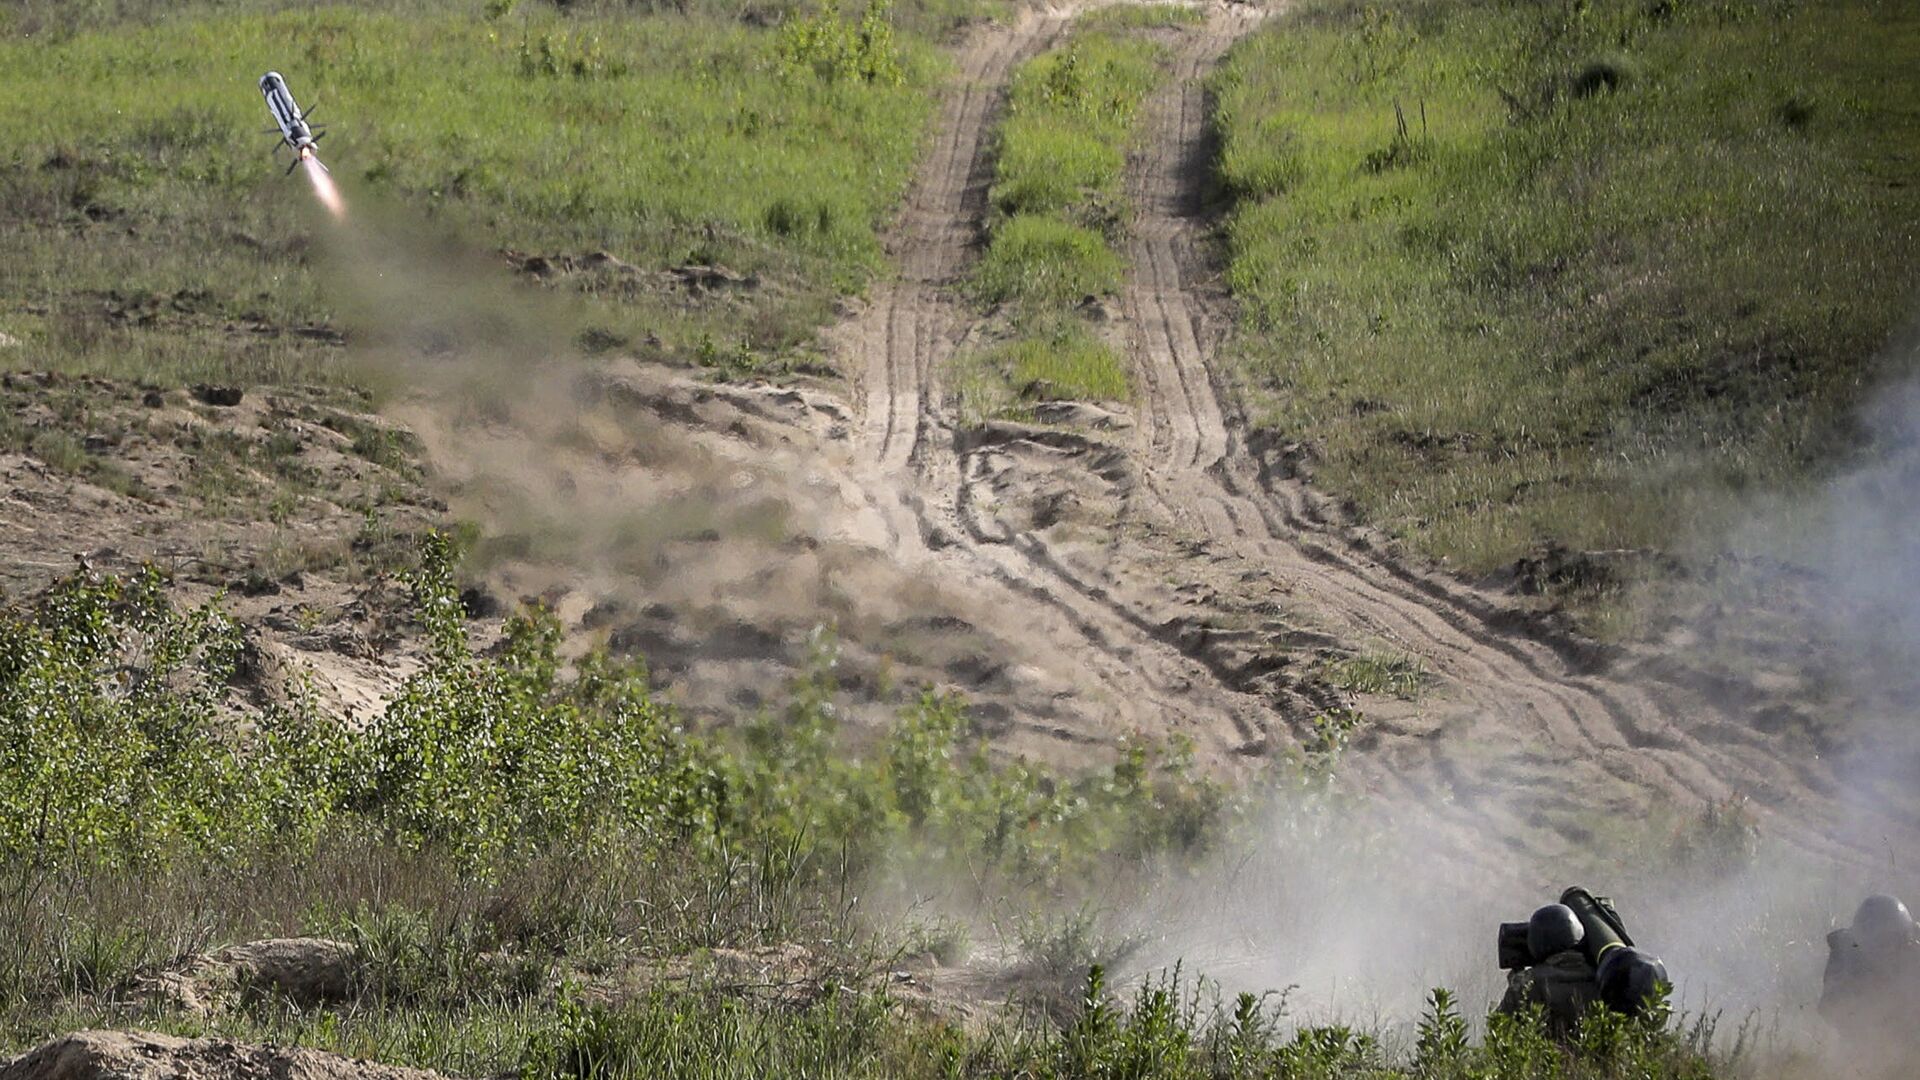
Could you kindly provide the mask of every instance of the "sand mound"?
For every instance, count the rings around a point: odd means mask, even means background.
[[[0,1080],[429,1080],[439,1074],[366,1062],[315,1050],[249,1045],[222,1039],[187,1039],[146,1032],[86,1031],[59,1037],[0,1066]]]

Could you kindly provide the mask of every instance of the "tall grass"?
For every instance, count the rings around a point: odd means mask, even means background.
[[[1747,487],[1796,485],[1857,448],[1849,411],[1886,375],[1874,357],[1913,305],[1920,278],[1920,189],[1904,180],[1920,130],[1920,84],[1904,76],[1920,53],[1920,14],[1910,5],[1864,0],[1797,6],[1751,0],[1703,5],[1610,0],[1568,5],[1313,2],[1239,46],[1214,82],[1221,177],[1238,202],[1228,227],[1229,281],[1245,308],[1240,364],[1266,424],[1312,444],[1320,478],[1396,535],[1475,572],[1500,567],[1539,541],[1558,540],[1580,549],[1686,545]]]

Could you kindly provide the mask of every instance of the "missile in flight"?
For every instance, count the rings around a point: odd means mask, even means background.
[[[312,159],[324,170],[325,166],[317,159],[316,144],[325,134],[325,128],[314,129],[307,121],[311,111],[304,112],[297,106],[283,78],[278,72],[269,71],[259,79],[259,86],[276,124],[282,142],[275,145],[275,152],[281,144],[290,147],[296,158],[288,167],[288,175],[305,160]],[[268,129],[268,133],[275,133],[275,129]]]

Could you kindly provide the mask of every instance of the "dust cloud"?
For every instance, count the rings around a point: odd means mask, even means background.
[[[781,704],[792,680],[817,662],[822,640],[836,640],[845,716],[857,730],[879,730],[919,685],[966,691],[989,718],[1036,712],[1072,693],[1035,668],[992,658],[1048,654],[1045,645],[1014,646],[982,626],[992,618],[979,601],[895,561],[875,502],[846,466],[853,416],[831,395],[779,386],[724,384],[631,355],[644,348],[589,351],[577,343],[591,317],[565,288],[546,289],[511,274],[507,260],[398,210],[365,201],[352,221],[333,231],[325,253],[329,293],[339,298],[360,378],[417,437],[454,518],[480,526],[468,568],[505,607],[535,599],[555,610],[575,641],[596,640],[645,658],[666,695],[696,720],[738,717]]]
[[[1449,987],[1470,1018],[1492,1008],[1505,984],[1494,959],[1497,923],[1519,920],[1575,883],[1614,898],[1637,942],[1664,958],[1675,980],[1674,1004],[1685,1024],[1704,1020],[1722,1051],[1739,1044],[1767,1069],[1848,1052],[1817,1012],[1828,930],[1845,925],[1862,896],[1883,891],[1920,904],[1920,866],[1911,843],[1920,832],[1920,546],[1920,381],[1892,385],[1862,412],[1860,460],[1800,492],[1757,499],[1742,526],[1718,541],[1731,555],[1688,591],[1688,607],[1674,640],[1719,677],[1751,680],[1785,703],[1755,717],[1756,724],[1804,724],[1809,790],[1798,795],[1839,805],[1829,849],[1812,852],[1767,835],[1767,815],[1734,805],[1716,825],[1697,825],[1683,813],[1666,822],[1591,821],[1591,845],[1554,860],[1508,848],[1499,835],[1465,843],[1443,807],[1383,806],[1326,792],[1276,794],[1247,835],[1198,872],[1171,875],[1143,899],[1111,901],[1110,927],[1145,942],[1131,967],[1137,977],[1180,965],[1216,981],[1224,992],[1283,990],[1293,1022],[1367,1024],[1409,1039],[1429,987]],[[1920,370],[1920,326],[1892,345],[1886,367],[1901,372]],[[1485,816],[1523,821],[1524,808],[1481,792]],[[1790,800],[1769,812],[1793,813]]]
[[[1171,872],[1143,896],[1105,898],[1106,932],[1141,944],[1126,968],[1133,979],[1164,977],[1174,966],[1212,982],[1223,995],[1280,991],[1286,1025],[1342,1024],[1378,1032],[1393,1046],[1410,1047],[1431,987],[1451,990],[1462,1014],[1477,1021],[1495,1006],[1506,984],[1495,958],[1498,923],[1519,920],[1576,884],[1613,898],[1637,943],[1663,958],[1676,982],[1672,1001],[1683,1028],[1703,1022],[1714,1047],[1768,1064],[1837,1052],[1833,1034],[1817,1012],[1828,930],[1845,923],[1861,897],[1877,890],[1916,896],[1914,876],[1904,868],[1877,871],[1765,843],[1749,851],[1676,852],[1657,834],[1605,843],[1562,861],[1544,863],[1519,854],[1491,863],[1459,851],[1454,835],[1428,827],[1418,807],[1369,805],[1362,796],[1292,792],[1276,796],[1247,835],[1196,871]]]

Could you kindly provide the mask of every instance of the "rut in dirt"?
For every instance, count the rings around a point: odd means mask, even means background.
[[[1138,733],[1188,736],[1211,758],[1227,758],[1263,736],[1267,704],[1221,683],[1202,664],[1158,636],[1153,625],[1009,543],[999,542],[967,507],[961,443],[967,441],[941,403],[940,374],[977,318],[964,297],[964,279],[981,242],[992,168],[988,139],[1016,64],[1055,45],[1067,32],[1072,11],[1024,12],[1013,25],[980,27],[960,54],[960,74],[941,105],[931,151],[911,190],[888,247],[898,271],[877,285],[867,308],[840,329],[841,348],[859,374],[864,408],[855,468],[870,511],[883,521],[886,548],[902,564],[976,598],[998,618],[986,629],[1018,651],[1028,641],[1071,659],[1068,675],[1087,689],[1082,702],[1064,703],[1042,722],[1016,718],[994,741],[1004,749],[1051,759],[1084,757],[1088,747],[1111,747]]]
[[[1180,33],[1172,77],[1148,102],[1142,147],[1129,166],[1129,191],[1136,216],[1126,246],[1132,274],[1121,298],[1119,328],[1133,362],[1140,394],[1135,437],[1005,424],[963,430],[942,400],[941,374],[977,321],[961,291],[982,234],[991,169],[988,137],[1013,66],[1063,37],[1069,13],[1027,14],[1013,27],[983,29],[961,55],[962,74],[943,106],[936,140],[890,245],[899,273],[876,289],[871,306],[843,329],[865,396],[858,462],[869,508],[883,520],[891,557],[984,598],[1005,641],[1042,640],[1074,663],[1095,707],[1064,711],[995,739],[1005,749],[1057,758],[1064,747],[1111,745],[1132,732],[1190,738],[1210,768],[1245,773],[1248,762],[1311,737],[1315,718],[1352,705],[1367,717],[1349,768],[1369,791],[1422,808],[1470,848],[1552,856],[1586,844],[1595,815],[1638,821],[1654,810],[1746,796],[1776,813],[1767,830],[1801,848],[1844,857],[1837,809],[1822,794],[1834,781],[1733,716],[1679,687],[1633,685],[1576,669],[1563,643],[1527,633],[1510,602],[1376,552],[1321,511],[1318,497],[1253,445],[1215,358],[1232,320],[1205,243],[1214,226],[1206,191],[1211,164],[1204,80],[1235,40],[1261,24],[1265,10],[1228,4],[1208,7],[1205,24]],[[1385,651],[1418,659],[1433,684],[1413,706],[1337,694],[1313,674],[1316,662]],[[1006,508],[1022,497],[1053,501],[1104,486],[1119,509],[1104,540],[1077,542]]]
[[[1175,84],[1152,102],[1148,146],[1131,171],[1130,193],[1138,218],[1127,250],[1133,274],[1122,301],[1131,350],[1144,392],[1139,444],[1153,500],[1241,561],[1283,573],[1329,632],[1354,648],[1380,648],[1415,657],[1442,683],[1432,701],[1406,722],[1376,725],[1370,751],[1355,758],[1373,788],[1402,793],[1484,835],[1578,846],[1588,833],[1578,819],[1603,809],[1612,815],[1641,814],[1664,803],[1685,806],[1746,795],[1788,811],[1769,823],[1770,831],[1812,851],[1830,852],[1839,823],[1826,799],[1805,797],[1833,783],[1713,704],[1670,689],[1648,689],[1576,671],[1553,644],[1509,629],[1520,622],[1501,600],[1370,553],[1327,522],[1304,484],[1274,472],[1252,449],[1214,358],[1228,322],[1202,242],[1211,230],[1206,201],[1211,166],[1203,77],[1255,16],[1229,9],[1183,48]]]

